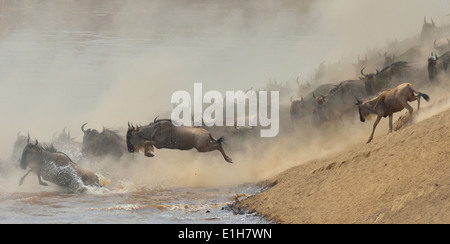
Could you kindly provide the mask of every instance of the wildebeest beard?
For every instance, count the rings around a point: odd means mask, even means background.
[[[365,122],[365,118],[363,117],[361,112],[361,108],[359,107],[358,109],[360,117],[360,121],[363,122]]]

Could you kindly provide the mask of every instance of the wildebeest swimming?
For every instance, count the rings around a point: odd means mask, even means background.
[[[170,119],[163,119],[157,120],[156,119],[148,125],[142,126],[135,126],[128,124],[128,129],[126,135],[126,140],[128,151],[131,153],[136,152],[140,150],[144,151],[145,156],[150,157],[154,156],[152,153],[155,147],[159,149],[161,148],[185,150],[189,150],[195,148],[200,152],[208,152],[216,150],[219,150],[226,161],[232,164],[232,159],[226,155],[221,144],[224,142],[224,137],[221,137],[217,140],[213,138],[210,132],[205,129],[201,128],[179,125],[181,126],[175,126]]]
[[[42,181],[41,176],[45,180],[53,183],[59,186],[68,188],[75,191],[83,190],[85,186],[95,186],[100,187],[99,178],[96,174],[88,170],[82,168],[73,162],[66,154],[59,152],[51,145],[39,145],[37,139],[35,144],[29,142],[24,148],[20,162],[20,167],[25,170],[28,166],[30,169],[20,180],[19,185],[22,185],[25,178],[31,171],[37,174],[40,185],[48,186],[47,182]]]
[[[367,117],[371,114],[376,114],[377,118],[374,123],[372,132],[367,142],[370,143],[373,138],[374,133],[375,129],[381,118],[389,116],[389,131],[392,132],[392,125],[393,113],[398,112],[406,108],[412,117],[413,109],[408,103],[409,102],[417,100],[418,102],[418,106],[417,111],[420,107],[420,97],[423,97],[427,102],[430,99],[428,95],[417,91],[413,88],[411,84],[407,83],[403,83],[392,89],[388,89],[381,92],[374,97],[363,101],[356,98],[361,122],[365,122],[366,117]]]

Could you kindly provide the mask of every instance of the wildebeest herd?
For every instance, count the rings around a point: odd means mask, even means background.
[[[297,79],[299,89],[296,99],[291,95],[289,109],[279,111],[288,111],[291,123],[287,124],[288,130],[312,127],[318,128],[350,118],[354,119],[357,113],[362,123],[372,114],[377,116],[367,143],[372,142],[375,129],[382,117],[389,117],[389,128],[392,132],[393,114],[406,108],[412,116],[413,108],[407,103],[417,100],[419,109],[421,96],[427,101],[431,98],[423,92],[432,88],[449,86],[450,38],[450,26],[439,27],[425,19],[418,41],[388,44],[384,55],[374,55],[373,60],[366,56],[362,61],[358,56],[358,63],[354,65],[361,77],[348,79],[334,76],[333,72],[340,68],[320,66],[313,81],[307,83],[306,87],[301,85]],[[71,147],[81,151],[82,157],[112,157],[118,159],[127,154],[142,151],[145,156],[154,157],[154,148],[189,150],[195,148],[199,152],[219,151],[226,162],[233,163],[232,159],[223,151],[224,136],[241,136],[249,134],[252,128],[209,128],[182,126],[175,126],[170,119],[155,119],[147,125],[139,126],[128,123],[125,138],[115,131],[104,128],[100,131],[87,127],[87,122],[80,126],[84,135],[81,143],[76,142],[65,129],[59,136],[54,136],[52,144],[39,143],[38,140],[30,140],[30,135],[25,136],[19,133],[13,149],[12,158],[23,169],[30,169],[20,180],[20,185],[31,171],[37,174],[39,185],[49,185],[40,178],[60,186],[78,190],[80,185],[87,186],[101,186],[98,175],[81,167],[70,158],[75,157],[79,159],[80,155],[72,155],[62,152],[64,147]],[[281,91],[291,90],[278,83],[272,83],[272,89]],[[374,73],[366,73],[370,66]],[[235,130],[227,134],[228,129]]]

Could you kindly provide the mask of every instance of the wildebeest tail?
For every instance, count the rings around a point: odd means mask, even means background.
[[[431,99],[430,98],[427,94],[415,91],[418,95],[423,97],[427,102]]]
[[[221,144],[225,144],[225,138],[226,137],[222,136],[216,141]]]
[[[225,144],[225,138],[226,137],[222,136],[218,139],[217,140],[213,138],[211,134],[209,134],[211,140],[220,144]]]

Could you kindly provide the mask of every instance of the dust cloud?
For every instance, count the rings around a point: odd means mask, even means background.
[[[310,80],[321,63],[342,63],[341,71],[351,79],[357,77],[351,64],[370,50],[385,46],[387,41],[417,37],[420,33],[424,16],[432,17],[436,25],[448,24],[448,1],[410,1],[406,0],[360,1],[339,0],[271,1],[189,1],[185,0],[167,1],[77,1],[73,0],[53,1],[5,1],[0,2],[0,135],[0,160],[9,161],[17,133],[26,134],[43,142],[51,142],[54,135],[66,127],[77,141],[82,142],[81,125],[87,121],[88,127],[100,130],[103,126],[115,129],[124,137],[127,122],[146,124],[159,115],[166,118],[172,109],[171,94],[178,90],[186,90],[192,94],[194,82],[202,82],[204,90],[242,90],[264,88],[271,82],[279,82],[288,88],[282,99],[280,119],[288,121],[287,109],[289,96],[296,95],[296,77],[301,81]],[[283,170],[312,158],[338,151],[347,145],[367,139],[370,123],[361,124],[356,120],[347,122],[348,129],[335,126],[327,130],[299,129],[294,133],[286,126],[276,138],[230,138],[225,149],[235,163],[227,164],[218,152],[203,153],[184,151],[157,150],[154,158],[149,159],[141,155],[128,155],[119,162],[103,159],[96,162],[89,162],[88,166],[112,178],[117,187],[126,180],[152,186],[216,186],[263,180]],[[330,76],[328,83],[340,81]],[[380,126],[379,131],[386,129]]]

